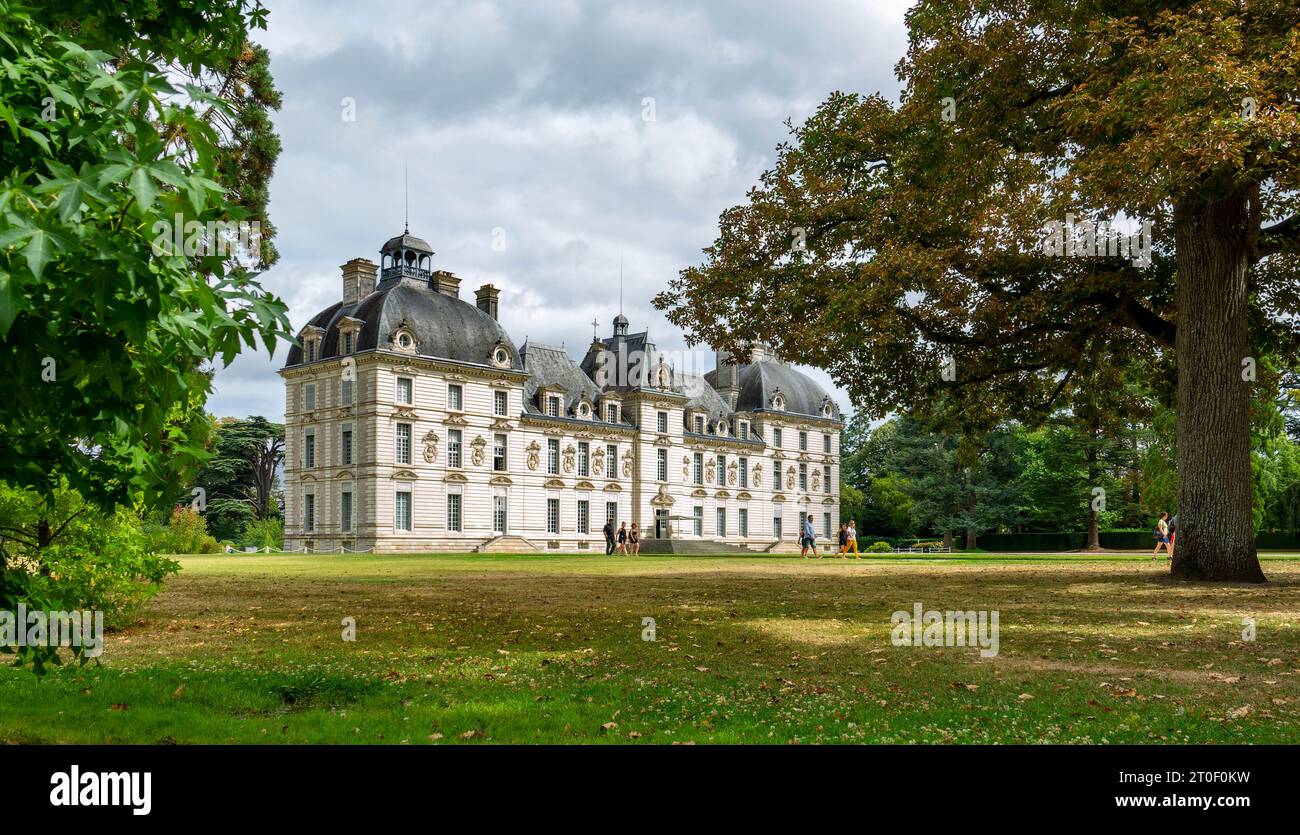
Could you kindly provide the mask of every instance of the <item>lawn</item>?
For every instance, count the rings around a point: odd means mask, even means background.
[[[0,742],[476,743],[1187,743],[1300,742],[1300,560],[1269,559],[1265,586],[1179,585],[1164,578],[1168,566],[1130,557],[824,560],[766,557],[662,557],[423,555],[220,556],[183,557],[183,568],[133,627],[110,635],[99,664],[56,671],[38,683],[28,671],[0,669]],[[974,647],[895,647],[890,615],[917,602],[928,608],[1000,611],[1000,653],[985,660]],[[1256,619],[1255,641],[1243,641],[1243,617]],[[355,641],[341,639],[346,616],[356,619]],[[643,618],[655,618],[655,641],[643,640]]]

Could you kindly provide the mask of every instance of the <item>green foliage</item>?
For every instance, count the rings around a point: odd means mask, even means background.
[[[892,547],[889,542],[883,541],[876,541],[866,548],[865,551],[874,553],[887,552],[892,552]]]
[[[166,527],[161,530],[161,535],[152,545],[162,553],[183,554],[217,553],[221,550],[216,538],[209,534],[205,519],[191,506],[178,506],[174,510]]]
[[[158,592],[165,578],[179,570],[179,564],[152,551],[138,515],[122,507],[107,513],[69,489],[59,489],[49,501],[30,490],[0,484],[0,552],[3,556],[6,588],[16,591],[15,601],[22,600],[29,609],[69,611],[90,609],[103,612],[106,627],[124,626],[135,618],[142,606]],[[49,663],[58,663],[58,654],[53,648],[30,647],[0,648],[4,653],[16,652],[18,663],[30,663],[39,674]],[[71,648],[73,656],[80,656],[80,648]]]
[[[169,492],[192,477],[202,459],[206,419],[201,408],[210,380],[199,369],[213,357],[228,365],[244,345],[273,344],[288,335],[284,303],[264,292],[247,269],[223,255],[154,250],[155,237],[177,219],[202,222],[248,219],[248,211],[230,198],[216,178],[221,139],[211,124],[212,114],[231,113],[230,103],[197,87],[175,88],[164,75],[165,66],[127,55],[89,48],[50,28],[29,10],[0,0],[0,62],[6,81],[0,88],[0,173],[0,338],[0,376],[14,384],[0,405],[0,480],[49,494],[65,480],[85,498],[106,508],[139,500],[154,506],[171,500]],[[199,62],[199,56],[181,55],[185,66]]]
[[[241,540],[241,545],[278,550],[283,548],[284,536],[284,523],[282,518],[268,518],[264,519],[251,521],[245,526]]]
[[[203,489],[207,500],[205,515],[210,531],[219,539],[237,539],[249,523],[268,518],[276,512],[273,500],[277,469],[284,458],[284,428],[282,424],[271,423],[260,415],[243,420],[224,418],[216,422],[216,438],[212,456],[195,478],[192,486]]]

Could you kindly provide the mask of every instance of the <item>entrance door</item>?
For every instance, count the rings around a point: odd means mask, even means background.
[[[669,539],[671,530],[669,522],[669,512],[665,509],[656,509],[654,519],[654,533],[656,539]]]
[[[493,510],[493,529],[496,534],[505,534],[507,530],[507,496],[495,496]]]

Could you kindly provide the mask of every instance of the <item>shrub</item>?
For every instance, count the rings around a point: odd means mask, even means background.
[[[205,519],[190,506],[177,506],[173,512],[159,549],[168,553],[183,554],[218,553],[221,549],[215,538],[208,533]]]
[[[85,502],[75,490],[58,490],[49,506],[34,492],[0,484],[0,525],[8,532],[3,544],[4,588],[18,590],[14,603],[21,599],[29,608],[61,610],[90,609],[103,612],[106,626],[120,626],[131,621],[160,588],[164,579],[180,569],[176,562],[154,553],[139,516],[124,507],[108,514]],[[40,658],[32,657],[33,665],[41,668]]]
[[[868,552],[892,552],[892,546],[887,541],[876,541],[865,549]]]
[[[282,519],[274,518],[250,521],[245,527],[241,541],[243,545],[279,550],[283,547],[284,531],[284,524]]]

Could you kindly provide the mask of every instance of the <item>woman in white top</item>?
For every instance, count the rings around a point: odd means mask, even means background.
[[[1172,551],[1170,547],[1168,523],[1167,524],[1168,512],[1162,512],[1158,520],[1154,533],[1156,539],[1156,543],[1152,559],[1153,561],[1157,560],[1160,549],[1164,547],[1169,558],[1172,559]]]

